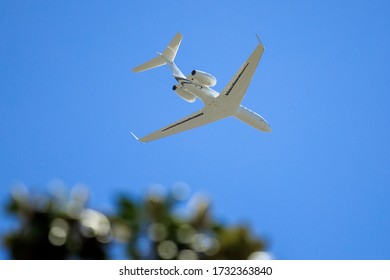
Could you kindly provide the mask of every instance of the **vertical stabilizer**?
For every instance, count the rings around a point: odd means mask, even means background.
[[[182,35],[179,33],[177,33],[170,43],[166,48],[162,54],[162,56],[168,60],[168,61],[173,62],[176,56],[178,50],[180,46],[182,39]]]

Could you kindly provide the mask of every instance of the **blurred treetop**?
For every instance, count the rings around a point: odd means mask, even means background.
[[[169,192],[163,191],[157,187],[153,187],[143,199],[133,199],[126,195],[120,196],[114,206],[116,213],[107,215],[87,207],[88,195],[86,188],[75,188],[68,192],[58,188],[53,190],[48,194],[31,194],[25,186],[14,190],[7,205],[7,212],[11,215],[16,216],[20,225],[17,230],[6,233],[3,237],[5,246],[9,251],[12,259],[109,259],[113,256],[110,250],[117,245],[124,249],[124,257],[130,259],[245,259],[266,256],[265,249],[265,242],[252,234],[249,228],[243,225],[231,227],[226,226],[214,220],[211,214],[209,199],[198,195],[190,195],[189,187],[184,183],[178,183]]]

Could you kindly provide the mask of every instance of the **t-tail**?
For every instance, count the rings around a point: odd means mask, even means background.
[[[156,57],[132,69],[132,71],[136,72],[140,72],[162,66],[167,64],[171,69],[174,76],[185,77],[183,74],[175,64],[174,61],[182,40],[182,35],[178,32],[169,44],[162,53],[158,53],[159,56]]]

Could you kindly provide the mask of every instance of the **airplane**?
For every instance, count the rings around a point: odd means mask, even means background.
[[[263,117],[242,105],[241,102],[244,96],[264,50],[264,47],[260,39],[256,34],[258,41],[258,45],[249,57],[243,64],[220,93],[211,88],[216,85],[217,81],[213,75],[199,70],[193,70],[189,75],[185,76],[176,65],[174,61],[183,37],[180,33],[177,33],[169,44],[162,53],[157,53],[158,56],[132,69],[135,72],[140,72],[166,65],[171,69],[173,76],[177,82],[171,89],[187,102],[193,103],[198,97],[203,102],[204,106],[201,110],[195,112],[146,136],[139,138],[133,133],[134,138],[141,142],[148,142],[182,132],[232,116],[257,129],[264,132],[272,132],[268,123]]]

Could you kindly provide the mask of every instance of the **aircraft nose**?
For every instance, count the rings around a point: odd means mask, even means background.
[[[262,131],[267,132],[272,132],[272,130],[270,126],[268,125],[264,125],[264,128],[263,126]]]
[[[272,132],[272,130],[269,124],[263,119],[262,123],[261,124],[260,130],[264,132]]]

